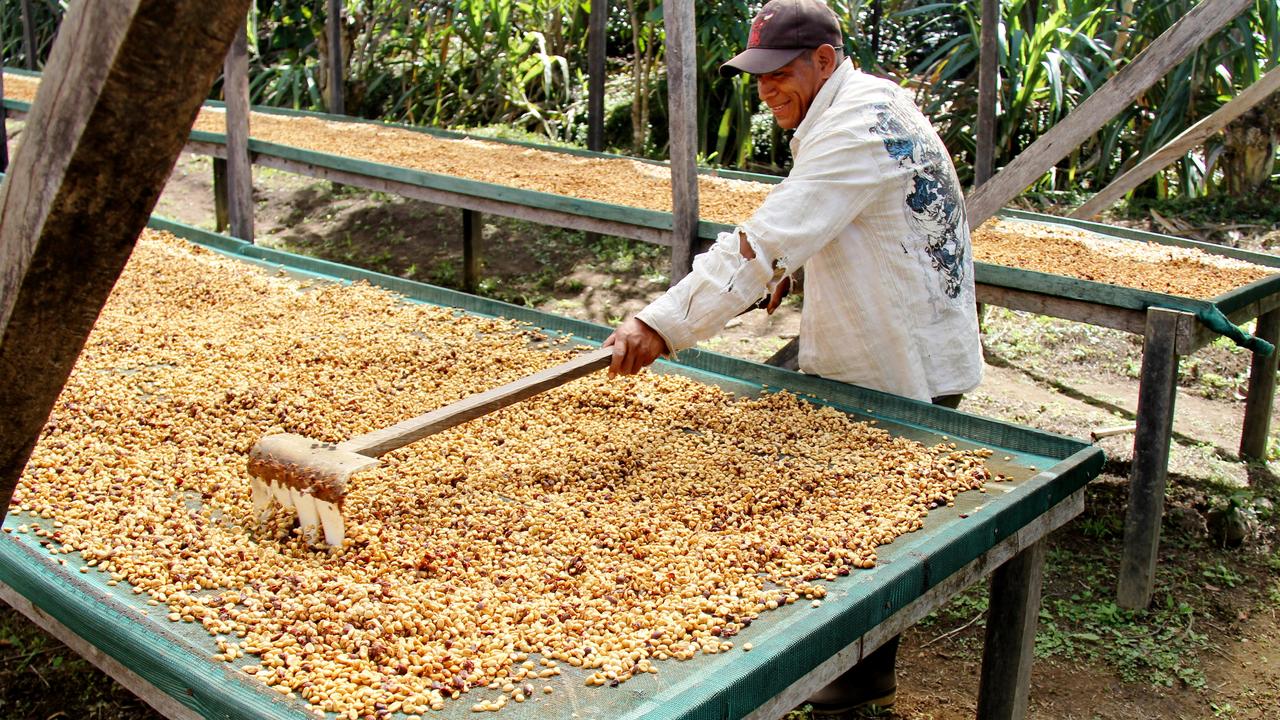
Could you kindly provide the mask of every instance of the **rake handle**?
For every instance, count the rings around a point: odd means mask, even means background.
[[[360,435],[338,444],[340,449],[371,457],[377,457],[427,436],[450,428],[581,377],[610,364],[613,353],[612,348],[601,348],[515,381],[460,400],[438,409],[382,429]]]

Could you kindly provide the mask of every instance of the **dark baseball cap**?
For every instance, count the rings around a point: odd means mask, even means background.
[[[822,0],[770,0],[753,19],[747,48],[719,68],[722,77],[731,77],[741,72],[752,74],[769,73],[785,65],[806,51],[825,45],[830,45],[838,49],[843,48],[843,40],[836,14]]]

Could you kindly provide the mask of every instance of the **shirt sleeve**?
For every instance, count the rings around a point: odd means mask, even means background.
[[[872,154],[881,141],[872,136],[863,136],[841,129],[806,139],[797,153],[804,161],[796,163],[788,177],[772,189],[758,210],[734,233],[721,233],[712,249],[696,257],[690,274],[636,315],[639,319],[659,333],[667,343],[669,352],[681,351],[715,335],[734,317],[769,292],[778,280],[802,266],[806,260],[834,239],[866,206],[883,179],[879,160]],[[739,251],[738,231],[743,232],[756,257],[748,261]]]

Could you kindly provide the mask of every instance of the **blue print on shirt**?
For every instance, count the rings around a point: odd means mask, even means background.
[[[933,268],[941,274],[945,294],[954,300],[961,293],[964,276],[964,263],[967,246],[956,230],[966,222],[962,196],[948,158],[930,143],[917,141],[922,135],[922,129],[910,126],[916,124],[892,110],[888,104],[878,104],[876,108],[877,123],[869,130],[882,138],[886,151],[901,167],[911,171],[913,179],[912,188],[904,199],[914,227],[919,230]]]

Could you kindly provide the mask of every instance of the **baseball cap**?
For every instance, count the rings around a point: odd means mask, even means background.
[[[731,77],[741,72],[752,74],[769,73],[787,64],[804,52],[825,45],[842,48],[843,40],[837,17],[824,1],[818,0],[770,0],[753,19],[747,48],[719,68],[722,77]]]

